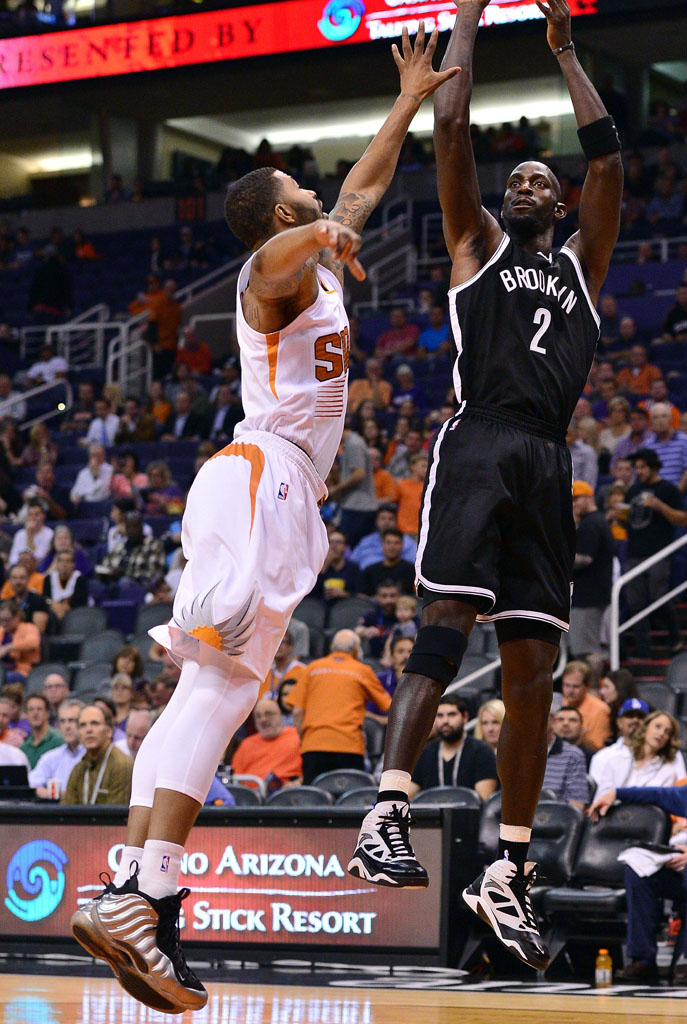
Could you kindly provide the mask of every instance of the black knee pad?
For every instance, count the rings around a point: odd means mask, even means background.
[[[465,634],[454,628],[430,625],[421,627],[417,634],[412,652],[404,671],[421,675],[437,681],[445,688],[456,676],[467,647],[468,640]]]

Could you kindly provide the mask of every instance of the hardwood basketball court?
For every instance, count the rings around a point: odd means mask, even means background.
[[[193,1024],[415,1024],[604,1024],[684,1024],[687,992],[679,989],[679,997],[665,992],[666,999],[599,995],[586,996],[528,993],[522,994],[415,990],[285,986],[209,983],[210,1001],[204,1010],[175,1017],[142,1007],[123,992],[114,980],[78,977],[52,977],[23,974],[0,974],[0,1021],[4,1024],[161,1024],[165,1021]]]

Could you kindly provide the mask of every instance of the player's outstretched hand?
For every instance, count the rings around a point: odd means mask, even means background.
[[[401,93],[413,96],[420,102],[430,96],[445,82],[456,76],[462,69],[455,67],[436,72],[431,65],[438,39],[438,29],[434,30],[425,49],[425,28],[423,20],[419,26],[414,46],[411,45],[407,28],[402,29],[402,56],[396,44],[392,44],[392,55],[399,70],[401,82]]]
[[[354,277],[361,282],[366,278],[366,272],[356,257],[361,247],[361,237],[349,227],[332,220],[323,220],[318,222],[316,229],[316,238],[321,247],[330,249],[335,259],[339,260],[346,264]]]
[[[597,796],[589,808],[586,813],[593,821],[597,822],[600,816],[605,816],[610,808],[616,800],[616,790],[612,789],[604,794]]]
[[[547,4],[540,0],[535,1],[547,20],[547,42],[552,50],[568,45],[571,41],[571,24],[570,9],[566,0],[548,0]]]

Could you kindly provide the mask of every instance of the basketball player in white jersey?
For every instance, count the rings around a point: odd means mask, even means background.
[[[359,233],[391,182],[405,135],[422,101],[460,69],[432,70],[436,32],[425,49],[423,26],[413,47],[404,33],[401,52],[392,47],[402,86],[390,115],[346,180],[333,213],[327,218],[314,192],[300,188],[293,178],[269,167],[253,171],[230,187],[224,209],[229,226],[253,253],[240,273],[237,292],[237,332],[241,353],[244,420],[236,429],[234,441],[201,468],[189,494],[181,532],[186,563],[169,625],[151,631],[181,666],[181,679],[169,704],[144,741],[136,759],[126,845],[116,877],[100,897],[74,913],[72,932],[86,950],[109,963],[123,987],[144,1004],[171,1014],[204,1007],[208,993],[187,964],[179,942],[178,917],[188,889],[177,891],[184,846],[226,746],[255,704],[293,610],[314,585],[329,546],[318,506],[327,494],[324,482],[335,459],[344,426],[350,336],[342,290],[344,264],[360,280],[365,274],[356,257],[360,247]]]

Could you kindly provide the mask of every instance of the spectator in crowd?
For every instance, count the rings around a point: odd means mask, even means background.
[[[205,425],[203,419],[196,413],[192,411],[190,393],[186,388],[178,391],[175,401],[175,411],[170,414],[163,427],[162,441],[173,442],[179,440],[197,440],[205,433]]]
[[[38,501],[47,511],[48,518],[52,520],[62,520],[66,518],[69,507],[69,492],[56,484],[54,468],[51,461],[43,461],[38,464],[35,471],[35,483],[26,488],[23,493],[24,505],[19,514],[19,518],[25,518],[31,501]]]
[[[38,563],[44,558],[49,550],[54,531],[45,524],[46,514],[41,502],[35,499],[30,501],[27,511],[25,526],[15,533],[9,557],[9,565],[15,565],[21,553],[26,550],[32,551]]]
[[[390,320],[391,327],[378,337],[374,355],[382,361],[395,356],[411,356],[415,354],[420,332],[416,324],[409,324],[406,309],[402,307],[395,307],[391,309]]]
[[[148,399],[145,406],[146,412],[152,416],[156,423],[158,428],[162,428],[173,411],[170,403],[165,396],[163,384],[160,379],[154,379],[151,384]]]
[[[209,429],[209,435],[212,440],[220,444],[229,444],[233,438],[236,425],[243,417],[243,409],[240,401],[235,398],[228,384],[222,384],[218,389]]]
[[[590,692],[590,670],[588,665],[581,661],[572,661],[567,664],[562,677],[562,689],[563,701],[567,707],[577,708],[582,718],[583,727],[582,742],[594,751],[600,749],[611,735],[610,722],[610,712],[607,704]]]
[[[16,422],[11,417],[5,417],[0,424],[1,433],[0,440],[1,445],[0,452],[8,477],[12,477],[12,470],[20,467],[24,465],[22,455],[24,450],[19,436]]]
[[[113,473],[110,484],[112,496],[118,499],[132,499],[136,501],[142,501],[141,492],[147,488],[149,483],[147,475],[140,471],[138,457],[134,450],[125,450],[117,459],[119,465],[117,471]]]
[[[628,436],[618,441],[614,450],[611,461],[611,468],[613,472],[620,461],[629,459],[640,448],[646,447],[649,441],[654,437],[649,427],[649,418],[648,411],[640,407],[636,407],[629,412],[629,423],[630,431]],[[629,481],[624,481],[626,486]]]
[[[37,593],[29,588],[30,574],[21,562],[10,569],[7,592],[8,597],[17,605],[22,616],[25,621],[37,627],[40,633],[45,633],[47,629],[49,620],[49,606],[44,595],[45,581],[41,578],[41,594]],[[3,586],[3,599],[5,594],[5,590]]]
[[[668,310],[662,328],[661,338],[655,340],[666,342],[687,342],[687,282],[678,284],[675,305]]]
[[[18,748],[22,745],[26,738],[27,734],[21,729],[12,724],[15,716],[15,703],[7,696],[0,695],[0,743]]]
[[[12,766],[25,767],[28,773],[30,765],[26,756],[19,748],[9,743],[0,740],[0,766]]]
[[[413,408],[420,408],[424,406],[425,398],[421,388],[415,382],[415,377],[412,369],[409,365],[404,363],[397,367],[395,374],[395,384],[391,402],[393,409],[400,411],[408,401],[413,402]]]
[[[657,936],[665,900],[672,900],[674,909],[684,922],[687,909],[686,903],[685,872],[687,865],[687,837],[681,829],[671,837],[670,844],[675,847],[675,855],[652,873],[640,876],[630,865],[625,866],[624,883],[627,895],[628,917],[626,950],[627,960],[622,976],[623,980],[638,984],[658,985],[660,979],[657,963]],[[686,787],[664,786],[641,787],[626,783],[597,796],[588,812],[594,820],[604,815],[617,799],[623,802],[653,804],[683,820],[687,814],[687,791]],[[679,984],[684,978],[684,962],[676,964],[674,980]]]
[[[112,174],[110,178],[110,183],[109,188],[105,191],[104,201],[109,204],[130,200],[131,197],[124,187],[121,174]]]
[[[600,651],[602,647],[602,624],[605,611],[610,603],[613,572],[614,545],[612,533],[604,513],[598,510],[592,487],[583,481],[575,480],[573,484],[573,514],[576,525],[576,550],[573,574],[573,591],[568,640],[569,650],[574,657],[586,655]]]
[[[651,382],[649,398],[644,400],[640,403],[640,407],[645,409],[650,412],[657,404],[666,404],[670,410],[671,416],[671,425],[675,430],[679,430],[681,422],[681,411],[670,401],[667,384],[663,378],[659,378]]]
[[[617,719],[620,708],[627,700],[640,698],[634,675],[628,669],[622,668],[613,671],[602,677],[599,683],[599,696],[609,705],[611,720],[612,733],[610,742],[614,742],[618,739],[620,734],[617,728]]]
[[[619,397],[619,387],[616,379],[613,377],[600,380],[598,387],[597,398],[592,407],[592,417],[596,420],[606,422],[610,416],[610,407],[612,402]],[[575,417],[580,425],[591,417],[580,417],[576,410]]]
[[[491,699],[482,704],[478,710],[474,735],[476,739],[485,741],[491,748],[495,755],[497,754],[498,742],[505,714],[505,705],[501,699]]]
[[[555,713],[554,728],[556,735],[563,739],[582,753],[584,757],[585,771],[595,751],[583,743],[583,725],[582,716],[578,708],[564,705]]]
[[[126,540],[117,544],[106,556],[103,563],[97,571],[114,581],[118,581],[125,577],[149,588],[159,577],[164,576],[166,569],[166,561],[164,547],[161,541],[144,533],[142,515],[137,511],[127,512],[125,522]]]
[[[366,700],[372,700],[380,712],[387,712],[392,701],[371,669],[361,661],[361,643],[353,630],[339,630],[331,642],[331,653],[324,658],[313,661],[286,699],[286,703],[293,707],[294,722],[300,733],[304,783],[308,785],[320,774],[326,771],[345,768],[364,769],[365,746],[363,728]]]
[[[54,727],[58,724],[59,708],[63,701],[69,697],[69,686],[67,681],[61,673],[54,672],[47,675],[43,684],[43,692],[49,703],[49,724]]]
[[[0,602],[0,658],[6,666],[6,677],[9,682],[23,682],[30,672],[32,667],[41,661],[41,635],[35,624],[23,621],[23,615],[16,602],[11,600]]]
[[[296,727],[285,724],[279,703],[272,699],[260,699],[256,705],[253,714],[256,733],[243,739],[232,758],[232,767],[235,774],[256,776],[268,782],[268,789],[300,783],[303,771],[300,749],[300,738]]]
[[[658,710],[650,713],[640,724],[629,739],[634,761],[632,770],[625,780],[625,786],[671,786],[685,780],[687,771],[680,747],[678,722],[666,711]]]
[[[450,350],[450,335],[446,310],[442,304],[433,304],[429,311],[429,326],[423,330],[418,339],[418,356],[433,356],[447,354]]]
[[[624,785],[634,771],[635,763],[631,743],[631,739],[650,712],[649,705],[640,698],[632,697],[624,701],[618,710],[616,718],[616,726],[618,737],[614,743],[601,749],[594,754],[589,765],[589,773],[597,784],[597,792],[601,794]]]
[[[415,454],[421,454],[424,450],[424,439],[421,430],[412,428],[408,430],[404,440],[394,445],[394,449],[387,463],[388,469],[392,476],[397,479],[410,477],[410,461]]]
[[[683,499],[677,487],[660,476],[661,460],[654,448],[644,448],[635,452],[634,461],[637,480],[627,491],[626,500],[628,507],[628,568],[633,568],[674,541],[676,527],[684,528],[687,524],[687,512],[683,507]],[[671,559],[662,559],[644,573],[628,582],[625,593],[630,615],[635,614],[670,590]],[[673,602],[668,602],[655,611],[655,618],[661,620],[667,630],[671,652],[676,654],[681,648],[681,637]],[[636,658],[651,658],[651,643],[648,617],[637,622],[633,628]]]
[[[371,657],[381,658],[388,638],[398,622],[396,614],[396,606],[399,596],[399,589],[397,584],[391,580],[383,580],[377,588],[374,607],[364,615],[356,630],[357,635],[366,642]]]
[[[44,578],[42,574],[36,570],[36,562],[32,552],[27,550],[20,553],[17,564],[23,567],[28,572],[28,589],[34,593],[41,594],[43,588]],[[0,599],[5,600],[15,597],[15,591],[8,576],[0,589]]]
[[[31,365],[26,372],[27,380],[32,387],[45,383],[51,383],[57,379],[66,377],[68,372],[68,365],[64,357],[56,355],[52,345],[46,344],[41,348],[38,361]]]
[[[329,488],[329,499],[339,503],[340,512],[340,527],[347,537],[350,545],[355,546],[373,527],[377,510],[377,502],[368,448],[362,438],[347,427],[344,431],[339,464],[339,481]]]
[[[104,706],[88,705],[80,710],[78,724],[80,740],[86,750],[83,757],[73,768],[60,802],[67,805],[119,805],[128,804],[130,797],[133,762],[120,750],[115,747],[112,740],[114,726],[111,714]]]
[[[369,447],[369,454],[372,467],[374,484],[377,501],[381,504],[385,504],[389,502],[393,502],[397,493],[395,480],[389,472],[383,467],[381,451],[376,447]]]
[[[418,602],[415,596],[402,594],[397,598],[395,611],[396,617],[396,622],[387,638],[383,658],[386,664],[389,657],[391,644],[395,638],[400,636],[414,640],[418,631]]]
[[[89,445],[88,454],[88,463],[77,475],[75,483],[70,492],[70,500],[77,510],[82,502],[98,502],[107,500],[110,495],[110,487],[113,474],[113,467],[106,460],[106,453],[105,448],[100,442]]]
[[[58,451],[56,446],[52,441],[47,426],[42,422],[36,424],[30,429],[28,443],[23,451],[21,461],[24,466],[35,466],[44,461],[48,461],[54,464],[57,460]]]
[[[176,688],[178,680],[174,681],[163,673],[149,684],[148,689],[150,703],[152,707],[154,720],[158,718],[171,699]]]
[[[128,718],[132,708],[134,692],[132,678],[126,673],[116,673],[112,678],[110,685],[111,698],[115,709],[114,718],[115,730],[120,730],[125,734]]]
[[[126,398],[123,412],[119,419],[119,425],[115,437],[117,445],[151,441],[155,439],[156,425],[155,420],[151,414],[143,410],[138,398],[131,396]]]
[[[333,529],[329,535],[329,549],[312,594],[322,599],[329,605],[334,604],[343,598],[354,596],[359,592],[359,584],[360,570],[356,563],[346,557],[347,541],[345,534],[341,530]]]
[[[56,568],[46,575],[44,585],[43,596],[50,606],[51,613],[61,620],[71,608],[87,606],[89,597],[87,580],[75,566],[75,559],[73,551],[65,550],[58,553],[55,558]]]
[[[442,786],[454,787],[461,786],[475,790],[484,801],[497,789],[498,783],[495,754],[489,745],[465,732],[465,726],[469,717],[469,706],[456,694],[444,694],[440,699],[435,720],[435,730],[438,738],[429,742],[422,751],[412,775],[409,793],[411,800],[420,791]]]
[[[85,437],[81,439],[79,443],[85,446],[92,444],[99,443],[106,447],[114,444],[119,430],[120,418],[113,411],[109,401],[105,396],[95,399],[95,415],[88,427]]]
[[[119,673],[123,673],[129,676],[135,687],[139,686],[142,682],[144,677],[144,663],[140,652],[134,645],[124,645],[117,653],[113,660],[112,669],[113,676]]]
[[[10,719],[7,727],[12,736],[21,734],[20,746],[30,734],[32,728],[24,714],[24,687],[20,681],[5,683],[0,692],[0,697],[11,705]]]
[[[126,721],[125,737],[116,742],[115,746],[134,761],[143,741],[153,724],[153,720],[150,710],[146,708],[133,708],[130,712]]]
[[[666,403],[656,403],[650,410],[651,424],[654,436],[647,443],[646,447],[653,450],[657,453],[662,471],[661,475],[663,479],[675,485],[684,493],[687,488],[687,435],[677,431],[673,428],[671,420],[671,405]]]
[[[656,366],[648,362],[647,348],[642,345],[634,345],[630,351],[630,365],[620,370],[617,377],[619,387],[623,390],[635,395],[648,395],[652,381],[662,376],[661,370]]]
[[[376,675],[378,679],[388,694],[392,697],[407,663],[413,646],[413,639],[399,634],[390,638],[389,655],[390,667],[383,670]],[[374,715],[373,706],[370,701],[367,708],[368,713],[380,721],[385,722],[387,718]]]
[[[571,456],[573,469],[573,478],[577,481],[585,481],[595,491],[598,477],[598,459],[596,453],[592,447],[584,442],[580,435],[579,422],[574,416],[570,422],[567,433],[566,440]]]
[[[263,687],[264,695],[271,699],[277,699],[281,683],[287,678],[297,680],[301,678],[305,671],[306,667],[304,663],[294,656],[294,636],[293,627],[288,627],[277,650],[272,667]]]
[[[656,228],[668,231],[675,223],[679,223],[682,216],[684,205],[684,196],[670,176],[661,174],[657,177],[654,189],[654,194],[648,203],[645,212],[646,220]]]
[[[412,595],[414,593],[415,571],[413,564],[404,560],[402,556],[403,535],[399,529],[393,527],[386,530],[382,537],[382,560],[369,566],[363,570],[360,576],[359,586],[361,595],[370,596],[375,595],[382,584],[388,581],[396,584],[400,593]]]
[[[419,519],[422,493],[427,470],[428,458],[426,452],[419,452],[410,457],[410,476],[398,481],[396,496],[398,503],[398,509],[397,518],[399,530],[416,540],[419,528]]]
[[[614,295],[607,293],[600,297],[599,301],[600,323],[600,345],[601,351],[605,351],[618,339],[620,319],[618,308],[617,301]]]
[[[587,777],[587,763],[584,752],[575,744],[568,740],[558,726],[558,716],[562,713],[559,694],[554,693],[548,720],[547,732],[548,754],[542,788],[552,790],[556,795],[556,799],[583,810],[589,800],[589,787]],[[578,714],[569,718],[580,718]]]
[[[93,569],[92,564],[81,547],[75,543],[71,528],[66,524],[59,524],[55,526],[51,547],[48,553],[40,564],[39,569],[42,574],[52,571],[56,568],[56,558],[63,551],[71,551],[74,555],[76,568],[85,576],[91,576]],[[21,555],[20,560],[21,562],[26,555]]]
[[[212,374],[213,362],[212,352],[209,346],[199,338],[194,327],[186,326],[183,332],[182,346],[177,350],[175,362],[186,364],[191,374],[202,376]]]
[[[362,401],[372,401],[377,412],[384,413],[388,410],[391,399],[391,386],[382,376],[382,361],[372,356],[364,361],[364,377],[358,377],[357,380],[351,381],[348,387],[348,411],[356,414]]]
[[[162,459],[149,464],[147,468],[148,488],[145,494],[146,512],[150,515],[182,514],[185,503],[185,494],[172,478],[169,468]]]
[[[79,381],[77,387],[77,400],[69,412],[69,418],[62,421],[61,430],[72,432],[84,432],[95,413],[95,390],[92,381]]]
[[[26,418],[27,414],[27,409],[26,402],[20,399],[20,392],[14,390],[12,386],[12,380],[9,374],[5,373],[0,373],[0,418],[7,416],[19,423],[23,422]]]
[[[157,379],[165,377],[171,370],[174,365],[178,341],[178,331],[181,321],[181,307],[175,297],[176,283],[172,280],[165,281],[164,289],[159,277],[151,272],[146,279],[146,291],[138,295],[129,305],[129,310],[133,315],[146,313],[148,322],[147,334],[153,353],[153,376]]]
[[[29,774],[29,785],[35,789],[37,796],[45,799],[51,795],[47,785],[50,780],[58,780],[59,784],[58,798],[65,789],[72,770],[85,753],[85,747],[80,743],[78,724],[79,713],[85,704],[77,698],[65,697],[59,704],[57,721],[58,731],[63,743],[42,754]]]
[[[47,697],[42,694],[33,694],[27,697],[25,704],[25,711],[31,731],[21,748],[27,757],[31,768],[35,768],[41,756],[47,752],[64,745],[65,740],[58,732],[51,728],[49,723],[50,707]]]
[[[620,441],[630,436],[629,414],[630,410],[629,404],[625,398],[618,396],[610,401],[609,408],[608,424],[599,434],[600,447],[612,455]]]
[[[75,259],[85,261],[93,261],[101,258],[91,240],[86,237],[83,231],[77,229],[72,234],[73,250]]]

